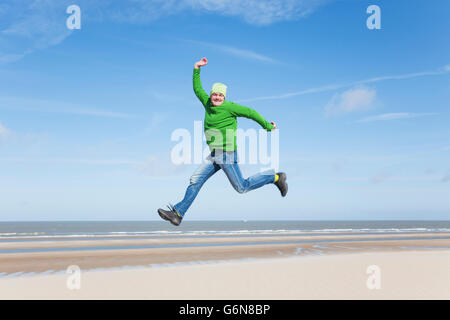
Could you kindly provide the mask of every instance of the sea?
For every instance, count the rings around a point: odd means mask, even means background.
[[[203,235],[233,235],[250,236],[260,234],[337,234],[388,234],[411,233],[431,233],[450,232],[450,220],[442,221],[337,221],[297,221],[242,220],[240,221],[184,221],[180,226],[176,227],[165,221],[48,221],[18,222],[0,222],[0,241],[14,240],[19,238],[33,240],[54,238],[73,239],[85,238],[144,237],[166,235],[188,236]]]

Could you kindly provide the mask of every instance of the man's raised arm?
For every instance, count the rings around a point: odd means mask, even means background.
[[[209,95],[203,90],[200,78],[200,67],[204,66],[208,63],[206,58],[202,58],[200,61],[196,62],[194,66],[193,79],[193,88],[196,95],[201,102],[206,108],[206,104],[209,98]]]

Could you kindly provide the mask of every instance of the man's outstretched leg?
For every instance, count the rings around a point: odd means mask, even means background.
[[[186,212],[193,202],[201,188],[204,183],[215,173],[221,168],[218,165],[212,162],[208,162],[201,165],[194,173],[191,177],[189,186],[188,186],[183,200],[174,206],[169,205],[169,210],[158,209],[158,213],[162,219],[170,221],[174,225],[178,226],[181,222]]]
[[[235,190],[240,193],[244,193],[261,187],[267,184],[275,184],[280,191],[282,196],[286,196],[288,189],[286,181],[286,174],[281,172],[276,174],[274,170],[270,170],[256,174],[246,179],[244,179],[239,167],[236,152],[227,152],[216,156],[216,160],[219,165],[224,171]]]

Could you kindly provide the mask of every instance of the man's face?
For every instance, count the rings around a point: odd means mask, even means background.
[[[213,93],[211,96],[211,101],[213,105],[214,106],[218,106],[222,104],[225,99],[224,95],[220,93]]]

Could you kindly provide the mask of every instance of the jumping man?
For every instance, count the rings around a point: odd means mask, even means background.
[[[273,122],[268,122],[258,113],[252,109],[226,100],[226,94],[227,86],[221,83],[214,83],[209,96],[202,88],[200,77],[200,67],[207,65],[207,59],[203,58],[194,64],[193,87],[196,95],[205,108],[204,131],[209,148],[211,152],[206,163],[200,165],[191,177],[183,200],[174,206],[168,205],[169,210],[158,209],[158,213],[162,219],[170,221],[174,225],[178,226],[203,185],[212,175],[221,169],[224,171],[235,190],[241,194],[261,187],[267,184],[275,184],[285,198],[288,188],[286,181],[286,174],[282,172],[276,173],[272,170],[256,174],[246,179],[243,178],[238,164],[236,140],[237,117],[243,117],[251,119],[257,122],[267,131],[275,130],[277,125]]]

